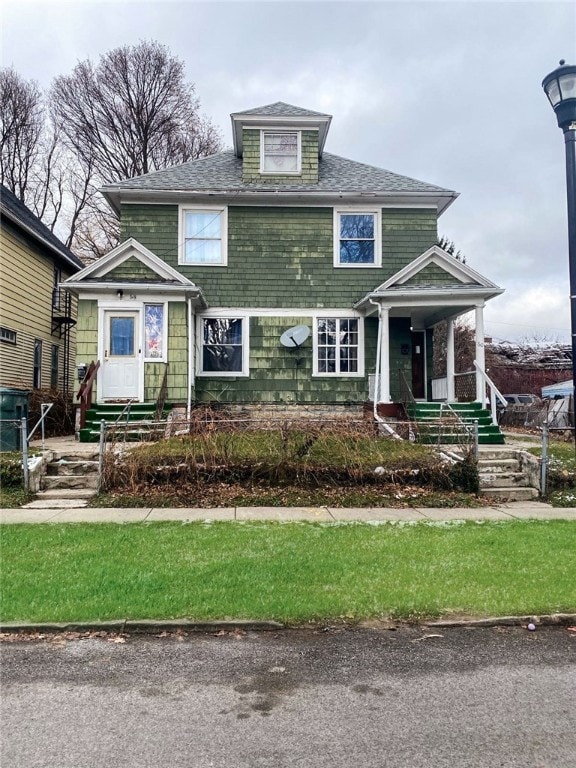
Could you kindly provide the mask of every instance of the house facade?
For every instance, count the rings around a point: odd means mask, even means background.
[[[83,268],[82,262],[14,195],[2,185],[0,192],[1,233],[0,240],[0,386],[25,390],[49,388],[72,395],[76,374],[75,367],[76,349],[75,340],[76,302],[71,293],[62,288],[63,281]]]
[[[349,406],[369,401],[387,404],[399,400],[407,387],[416,400],[431,397],[432,327],[447,318],[449,350],[452,319],[475,309],[478,328],[478,359],[482,366],[483,340],[482,315],[484,304],[503,290],[438,247],[437,219],[458,196],[452,191],[327,153],[324,148],[332,116],[280,103],[232,114],[233,149],[103,188],[103,194],[121,219],[121,243],[112,252],[67,280],[65,286],[79,296],[78,364],[99,360],[96,400],[154,402],[166,374],[169,402],[188,406],[199,403]],[[448,353],[448,395],[453,397],[453,364]]]

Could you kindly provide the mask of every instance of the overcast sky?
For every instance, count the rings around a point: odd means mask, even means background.
[[[2,9],[2,66],[13,66],[24,77],[48,88],[54,76],[70,73],[77,61],[96,58],[114,47],[154,38],[185,61],[189,80],[195,83],[203,111],[220,127],[225,144],[232,145],[229,113],[280,101],[334,115],[326,147],[329,152],[458,191],[460,196],[439,220],[439,232],[454,241],[471,266],[507,291],[486,306],[485,331],[496,340],[570,340],[564,140],[540,85],[543,77],[557,66],[560,58],[576,64],[576,3],[561,0],[517,1],[468,0],[380,2],[267,0],[260,2],[101,0],[97,2],[44,0],[5,0]]]

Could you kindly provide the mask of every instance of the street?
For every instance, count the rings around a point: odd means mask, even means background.
[[[88,768],[115,765],[131,768],[165,765],[174,768],[282,768],[290,766],[392,768],[480,767],[567,768],[576,765],[576,634],[565,627],[539,627],[534,633],[519,627],[437,629],[412,626],[395,629],[332,627],[263,632],[234,631],[206,634],[151,636],[91,636],[81,640],[49,635],[44,640],[2,643],[2,766],[21,768]]]

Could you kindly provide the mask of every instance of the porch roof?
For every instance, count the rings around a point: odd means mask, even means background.
[[[464,284],[457,286],[414,286],[398,285],[376,290],[367,294],[353,307],[367,315],[375,314],[380,306],[387,308],[391,317],[410,317],[414,328],[428,328],[444,320],[462,315],[480,306],[490,299],[503,293],[504,289],[495,286],[489,287],[476,284]]]

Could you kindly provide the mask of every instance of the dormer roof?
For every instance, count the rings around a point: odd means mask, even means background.
[[[309,129],[317,129],[319,133],[318,149],[319,157],[321,157],[332,118],[331,115],[318,112],[281,102],[275,103],[231,114],[235,157],[242,157],[243,149],[242,131],[244,127],[275,129],[287,128],[300,130]]]

